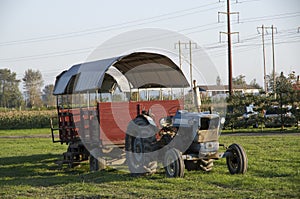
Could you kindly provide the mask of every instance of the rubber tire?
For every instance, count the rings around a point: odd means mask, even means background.
[[[166,176],[171,178],[178,177],[184,177],[185,164],[180,151],[174,148],[170,148],[165,154],[164,159],[164,165]]]
[[[150,174],[156,172],[157,162],[153,156],[153,145],[156,141],[155,133],[147,121],[144,118],[138,117],[129,123],[127,130],[125,139],[126,161],[129,170],[132,176],[137,176],[146,174]],[[140,138],[138,133],[142,131],[148,131],[150,135],[154,134],[155,135],[145,138]]]
[[[230,152],[228,153],[231,154],[226,157],[226,161],[228,169],[231,174],[244,174],[247,172],[248,162],[248,160],[245,151],[242,146],[241,146],[237,144],[233,144],[228,147],[227,152]]]

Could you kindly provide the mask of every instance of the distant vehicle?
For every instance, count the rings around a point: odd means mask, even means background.
[[[277,106],[273,106],[268,109],[267,110],[264,116],[265,118],[265,126],[266,128],[277,127],[281,127],[282,125],[286,127],[296,125],[296,119],[294,115],[292,114],[291,109],[293,107],[289,106],[284,106],[281,111],[281,108]]]
[[[253,128],[258,128],[258,112],[254,111],[254,106],[255,105],[251,104],[250,105],[245,107],[246,111],[243,115],[244,124],[246,128],[250,126],[253,126]]]
[[[233,128],[247,128],[250,126],[254,127],[252,128],[257,128],[258,126],[258,119],[259,121],[258,115],[259,117],[258,112],[254,111],[254,105],[252,104],[250,105],[245,107],[243,113],[242,111],[238,113],[237,114],[233,113],[233,110],[229,111],[229,113],[225,122],[225,126]]]

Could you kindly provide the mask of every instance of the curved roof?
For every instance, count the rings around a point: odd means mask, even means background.
[[[63,72],[57,76],[55,86],[53,93],[55,95],[76,93],[91,90],[109,91],[111,89],[117,84],[122,91],[130,91],[130,89],[142,88],[173,87],[188,87],[189,83],[183,73],[175,63],[171,59],[164,55],[158,53],[140,52],[135,52],[130,54],[96,61],[79,64],[73,66],[68,70]]]

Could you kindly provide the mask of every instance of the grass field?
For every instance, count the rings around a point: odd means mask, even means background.
[[[140,177],[132,177],[127,173],[109,168],[104,171],[89,173],[89,168],[87,163],[72,169],[66,167],[60,168],[54,162],[62,158],[61,154],[66,150],[67,145],[53,144],[50,138],[0,138],[0,198],[299,198],[300,194],[300,134],[290,134],[288,135],[256,136],[221,136],[220,141],[228,145],[234,142],[240,144],[245,148],[249,161],[248,173],[244,175],[230,175],[224,159],[216,161],[213,170],[208,173],[200,171],[186,172],[184,178],[171,179],[165,177],[163,168],[155,175]],[[0,131],[0,135],[19,135],[20,131]],[[42,134],[33,129],[33,134]]]
[[[51,131],[50,128],[42,128],[40,129],[22,129],[6,130],[0,130],[0,136],[24,136],[41,135],[49,136],[51,135]]]

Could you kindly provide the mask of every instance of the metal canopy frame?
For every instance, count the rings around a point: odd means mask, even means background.
[[[130,92],[131,89],[148,88],[162,88],[166,87],[175,88],[180,88],[189,87],[189,84],[185,76],[178,66],[168,57],[159,53],[141,52],[135,52],[133,53],[122,56],[74,65],[68,70],[63,72],[57,76],[53,93],[55,95],[60,95],[76,93],[92,90],[108,91],[117,83],[120,89],[125,92]]]

